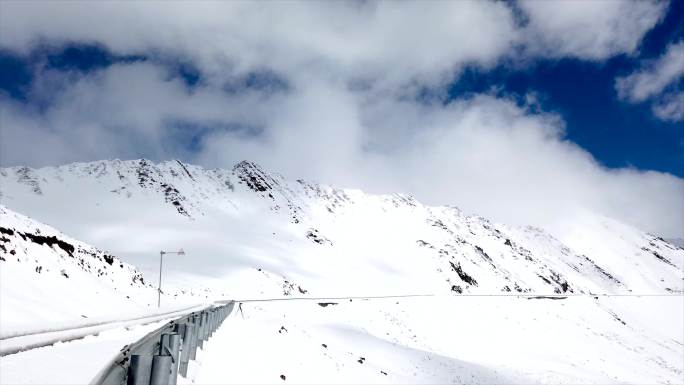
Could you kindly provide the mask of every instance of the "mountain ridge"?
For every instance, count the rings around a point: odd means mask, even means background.
[[[163,216],[153,224],[164,229],[164,221],[172,222],[175,233],[180,228],[219,234],[215,228],[207,230],[206,223],[236,222],[236,228],[247,214],[253,217],[245,225],[255,228],[268,223],[273,235],[285,231],[300,244],[310,242],[302,254],[296,245],[289,251],[295,254],[320,255],[338,255],[337,248],[361,254],[366,251],[351,244],[349,233],[357,244],[360,240],[395,249],[389,242],[402,242],[409,250],[397,250],[410,265],[418,265],[421,257],[445,283],[437,290],[458,293],[491,291],[498,292],[542,293],[683,292],[679,271],[682,267],[684,250],[659,238],[604,218],[591,231],[601,226],[611,229],[602,232],[613,242],[629,235],[630,244],[621,243],[627,254],[609,258],[589,247],[588,251],[566,244],[541,228],[505,226],[478,216],[467,216],[454,206],[427,207],[408,195],[370,195],[354,189],[340,189],[299,179],[292,182],[249,161],[239,162],[230,169],[208,169],[174,160],[155,163],[145,159],[132,160],[108,160],[34,169],[18,167],[0,169],[0,196],[9,207],[18,202],[17,209],[43,215],[32,207],[59,199],[53,221],[68,225],[66,206],[72,206],[71,215],[79,223],[85,215],[91,225],[106,220],[110,211],[132,210],[137,214]],[[248,234],[258,233],[256,240],[244,242],[261,257],[263,244],[276,242],[280,252],[289,245],[266,236],[268,231],[256,229]],[[280,267],[273,272],[286,276],[292,269],[284,262],[273,261]],[[412,228],[413,241],[398,240],[393,232],[407,232]],[[232,255],[244,246],[232,238],[229,250]],[[382,256],[373,258],[375,263],[387,265],[388,260]],[[624,273],[638,267],[643,273]],[[369,221],[376,225],[359,231]],[[76,199],[70,194],[80,188]],[[101,209],[113,205],[119,209]],[[74,212],[89,212],[79,216]],[[221,241],[211,240],[213,246]]]

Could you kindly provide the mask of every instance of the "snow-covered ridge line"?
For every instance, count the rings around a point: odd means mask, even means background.
[[[17,252],[23,249],[24,253],[28,252],[29,248],[46,246],[60,254],[62,258],[69,257],[68,260],[74,261],[81,270],[103,276],[125,274],[131,276],[131,282],[136,285],[144,286],[145,283],[141,273],[133,266],[106,252],[65,235],[53,227],[35,221],[30,218],[9,209],[5,205],[0,205],[0,250],[5,256],[0,255],[0,260],[13,259],[21,260]],[[44,270],[39,260],[34,258],[36,265],[36,272],[40,274]],[[60,270],[61,275],[67,274]]]
[[[684,293],[681,273],[684,268],[684,251],[657,237],[592,213],[583,213],[569,220],[571,227],[562,238],[535,227],[506,226],[477,216],[465,216],[458,208],[426,206],[409,196],[366,194],[359,190],[341,189],[300,180],[290,181],[251,162],[243,161],[228,169],[208,169],[175,161],[155,163],[143,159],[103,161],[33,169],[25,167],[0,169],[0,192],[8,204],[62,226],[72,226],[83,238],[108,247],[129,243],[142,245],[134,253],[147,254],[151,247],[146,233],[151,228],[159,231],[160,247],[166,247],[169,240],[195,252],[193,259],[213,255],[201,263],[187,262],[182,270],[204,276],[221,270],[232,272],[261,268],[259,261],[271,261],[268,270],[283,278],[283,286],[296,279],[300,288],[312,288],[313,283],[302,284],[302,279],[321,274],[342,288],[349,283],[340,280],[346,276],[355,276],[358,283],[376,287],[377,278],[411,277],[411,282],[420,283],[413,292],[446,293],[631,293]],[[321,260],[335,261],[337,270],[319,264]],[[311,270],[297,277],[289,277],[298,270],[295,266]],[[355,285],[354,293],[370,294],[374,292]],[[359,281],[359,268],[368,270],[364,280]],[[396,288],[404,288],[406,280],[395,279]],[[70,220],[69,213],[87,213]],[[321,287],[311,292],[332,294]],[[242,289],[237,281],[232,289]]]

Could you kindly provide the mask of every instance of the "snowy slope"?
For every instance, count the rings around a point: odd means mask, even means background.
[[[681,384],[684,379],[682,369],[684,331],[681,327],[684,317],[681,298],[611,298],[571,297],[563,300],[512,298],[442,296],[426,298],[338,301],[322,308],[315,302],[298,301],[244,304],[242,313],[235,313],[208,343],[185,383],[323,383],[383,383],[526,384]],[[618,309],[619,317],[610,309]]]
[[[217,357],[233,354],[244,357],[238,377],[216,377],[210,360],[224,361],[210,355],[193,376],[200,382],[274,382],[276,355],[246,354],[253,339],[263,339],[263,350],[279,344],[281,325],[292,330],[287,345],[294,354],[315,336],[337,339],[338,351],[304,350],[287,358],[287,369],[294,382],[452,382],[559,382],[582,383],[634,382],[681,383],[684,367],[684,335],[680,326],[684,320],[684,249],[659,238],[594,213],[578,212],[551,233],[538,228],[509,226],[465,214],[453,206],[429,207],[405,195],[374,195],[296,180],[291,182],[250,162],[241,162],[229,170],[204,168],[172,161],[155,164],[146,160],[114,160],[35,169],[20,167],[0,169],[0,203],[54,226],[86,242],[102,247],[139,268],[147,279],[156,284],[159,250],[185,249],[187,256],[165,256],[164,284],[169,293],[195,293],[206,299],[225,298],[239,299],[402,294],[436,294],[433,300],[346,304],[344,316],[329,310],[343,307],[247,305],[249,323],[233,322]],[[342,366],[344,355],[362,346],[395,359],[371,366]],[[489,302],[458,296],[462,294],[567,294],[566,300],[533,300],[510,298]],[[572,295],[609,294],[680,295],[666,298],[642,297],[627,303]],[[250,380],[248,368],[261,364],[269,368]],[[327,370],[313,371],[305,369],[311,361]],[[282,325],[282,319],[293,319],[296,326]],[[89,305],[73,308],[72,316]],[[7,298],[22,295],[8,290]],[[595,343],[597,351],[587,351]],[[400,365],[415,367],[413,372]]]
[[[243,279],[251,280],[256,268],[271,273],[320,295],[355,294],[369,295],[410,291],[414,293],[476,292],[595,293],[650,293],[681,292],[684,250],[661,239],[594,214],[584,213],[563,232],[563,243],[541,229],[512,227],[465,215],[453,207],[428,207],[405,195],[375,196],[356,190],[340,189],[299,181],[290,182],[249,162],[242,162],[230,170],[209,170],[175,161],[154,164],[147,160],[127,161],[115,160],[38,169],[12,168],[0,170],[0,192],[4,205],[47,222],[85,241],[112,250],[153,277],[157,270],[157,250],[185,247],[187,257],[168,256],[166,263],[171,282],[178,287],[189,287],[198,281],[228,290],[235,296],[260,294],[261,290],[244,287]]]
[[[164,294],[165,309],[156,309],[156,285],[150,284],[136,268],[107,252],[74,239],[49,226],[43,224],[0,205],[0,338],[85,325],[92,325],[111,320],[119,320],[144,314],[172,309],[182,304],[201,301],[201,297],[168,292]]]

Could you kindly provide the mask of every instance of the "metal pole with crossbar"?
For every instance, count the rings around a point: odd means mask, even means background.
[[[184,255],[185,253],[183,249],[179,249],[181,250],[174,252],[164,251],[160,251],[160,257],[159,272],[158,293],[158,307],[160,307],[161,290],[162,278],[163,254],[171,254]]]

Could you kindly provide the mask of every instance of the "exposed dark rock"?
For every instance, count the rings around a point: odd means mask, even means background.
[[[417,240],[416,242],[418,246],[425,247],[425,246],[429,246],[431,245],[427,242],[422,240]]]
[[[603,275],[610,280],[620,285],[623,285],[621,281],[616,278],[599,266],[592,260],[588,257],[586,255],[582,255],[583,259],[587,262],[591,264],[596,271]]]
[[[492,261],[491,257],[479,246],[475,245],[474,247],[478,254],[482,257],[487,261],[491,263]]]
[[[27,167],[20,167],[16,172],[18,182],[26,185],[30,187],[32,191],[38,195],[42,195],[43,194],[39,184],[37,176],[34,174],[33,170]]]
[[[667,264],[671,266],[676,268],[677,266],[675,265],[668,259],[659,254],[657,251],[648,249],[649,248],[642,248],[642,250],[649,252],[655,257],[662,262]]]
[[[548,279],[545,277],[541,275],[537,274],[537,276],[541,278],[544,282],[550,285],[552,285],[552,282]]]
[[[75,249],[74,246],[67,242],[63,241],[59,239],[55,236],[49,236],[35,235],[27,232],[23,234],[26,238],[39,245],[47,245],[51,247],[54,245],[56,245],[63,250],[68,254],[73,257],[73,253]]]
[[[269,177],[254,163],[246,161],[243,161],[234,166],[233,170],[236,174],[240,181],[245,183],[250,189],[256,192],[264,192],[273,189],[273,179]]]
[[[463,270],[461,266],[458,262],[454,264],[451,260],[449,262],[452,268],[458,275],[461,280],[467,284],[477,286],[477,281]]]
[[[551,274],[550,278],[553,282],[557,284],[557,288],[555,290],[556,293],[574,292],[574,291],[569,285],[567,281],[568,280],[563,279],[557,272],[550,270]]]
[[[187,168],[180,160],[176,160],[176,161],[181,167],[184,170],[188,177],[194,181],[196,180],[194,178]]]
[[[181,202],[185,201],[186,197],[180,193],[178,189],[173,186],[169,185],[165,183],[161,183],[161,187],[163,191],[165,202],[170,203],[174,206],[179,213],[185,216],[190,217],[189,213],[186,209]]]
[[[318,305],[322,307],[326,307],[330,305],[338,305],[338,303],[336,302],[319,302]]]
[[[439,228],[445,231],[451,235],[454,235],[453,231],[448,228],[441,220],[428,220],[428,223],[435,227]]]
[[[10,236],[14,235],[14,231],[11,229],[10,229],[3,227],[0,226],[0,233],[3,234],[10,235]]]
[[[327,244],[331,246],[334,244],[327,238],[319,234],[318,230],[313,228],[306,232],[306,237],[316,243],[321,245],[326,244]]]

